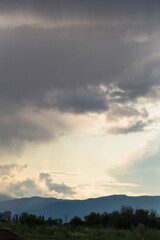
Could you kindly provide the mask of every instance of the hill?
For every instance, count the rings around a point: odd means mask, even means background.
[[[0,194],[0,202],[9,200],[13,199],[9,196],[4,194]]]
[[[121,206],[130,206],[134,208],[134,209],[139,208],[147,209],[152,210],[150,209],[156,210],[159,215],[160,213],[160,196],[144,196],[134,197],[123,195],[113,195],[109,196],[84,200],[65,200],[53,198],[46,198],[36,197],[28,198],[14,199],[0,202],[0,210],[1,212],[9,210],[13,213],[18,213],[25,212],[32,213],[38,215],[44,215],[46,219],[47,217],[57,218],[61,218],[64,220],[66,216],[68,221],[75,216],[83,217],[91,212],[97,212],[101,213],[106,212],[111,212],[115,210],[120,210]]]

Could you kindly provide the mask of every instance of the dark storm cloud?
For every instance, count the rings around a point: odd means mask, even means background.
[[[138,64],[139,75],[137,76],[134,62],[136,58],[142,58],[147,54],[152,52],[152,43],[141,45],[133,43],[124,43],[123,38],[124,32],[118,28],[112,29],[107,29],[104,27],[81,27],[77,28],[52,30],[48,29],[34,29],[27,27],[22,27],[11,30],[1,30],[0,59],[0,78],[1,76],[0,91],[1,95],[5,98],[23,103],[29,102],[44,105],[43,99],[45,92],[59,89],[69,89],[69,91],[76,91],[77,88],[85,88],[89,85],[100,85],[101,83],[108,86],[113,83],[126,91],[121,97],[125,96],[126,99],[135,97],[141,93],[147,91],[152,83],[157,85],[157,81],[153,81],[150,71],[147,79],[144,71],[152,68],[152,60],[146,65],[142,63],[143,67],[142,72]],[[158,66],[158,60],[156,60]],[[79,90],[78,92],[82,95]]]
[[[48,29],[34,29],[27,27],[21,27],[10,30],[1,30],[1,45],[0,43],[1,63],[0,69],[1,75],[1,94],[11,98],[15,98],[15,100],[40,98],[45,91],[57,88],[64,89],[68,88],[73,90],[77,87],[85,87],[89,85],[112,82],[121,70],[125,67],[127,63],[134,60],[134,56],[131,55],[131,50],[136,51],[134,45],[132,50],[130,46],[117,39],[123,36],[121,36],[117,28],[113,34],[111,29],[106,30],[104,27],[99,28],[91,27],[64,29],[58,29],[54,30]],[[138,47],[137,52],[139,56],[145,49]],[[127,54],[123,54],[125,50]]]
[[[1,111],[0,120],[0,145],[8,145],[9,142],[13,140],[17,140],[19,139],[23,141],[27,140],[30,141],[35,141],[46,140],[51,139],[52,136],[51,133],[44,128],[38,126],[38,122],[35,122],[24,117],[19,114],[20,109],[14,105],[15,108],[12,109],[12,111]]]
[[[130,1],[126,0],[120,1],[116,0],[112,1],[108,0],[77,1],[25,0],[6,0],[0,2],[0,92],[1,100],[0,109],[1,113],[0,122],[1,140],[6,138],[6,141],[14,136],[23,140],[49,139],[52,135],[34,121],[29,121],[22,117],[19,117],[19,109],[29,106],[35,107],[37,109],[58,109],[63,112],[72,112],[76,113],[109,111],[108,110],[112,102],[119,102],[124,103],[136,101],[140,97],[147,97],[148,92],[154,98],[151,90],[159,85],[159,71],[160,55],[156,54],[158,45],[157,39],[160,35],[158,27],[159,19],[158,10],[160,6],[159,1],[146,1],[142,0]],[[133,131],[144,130],[143,123],[140,122],[130,128]],[[13,107],[11,112],[9,105]]]
[[[83,88],[79,88],[74,90],[70,90],[68,89],[50,92],[46,94],[45,101],[46,104],[57,108],[62,111],[67,111],[77,113],[81,113],[90,111],[97,112],[106,111],[108,107],[107,104],[106,93],[99,88],[94,86],[90,86],[90,87]]]
[[[85,17],[90,18],[88,17],[97,18],[105,18],[113,16],[120,16],[124,18],[123,16],[128,16],[133,17],[138,16],[145,15],[147,19],[154,16],[152,11],[158,14],[158,9],[160,5],[159,0],[153,0],[152,2],[148,0],[138,0],[132,1],[124,0],[120,1],[114,0],[88,0],[87,2],[84,0],[67,0],[69,1],[61,0],[58,1],[54,0],[2,0],[0,3],[0,7],[1,11],[6,13],[10,12],[25,11],[42,15],[49,17],[53,17],[55,16],[59,18],[64,16],[75,17]]]
[[[160,62],[160,56],[158,52],[158,54],[154,53],[154,54],[145,59],[138,61],[138,60],[130,66],[124,70],[117,84],[121,89],[128,93],[128,97],[131,99],[135,99],[136,97],[143,96],[147,93],[149,93],[150,89],[154,86],[158,86],[160,82],[159,78],[160,76],[159,68]]]

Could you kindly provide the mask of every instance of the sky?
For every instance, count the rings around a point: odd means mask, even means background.
[[[135,196],[142,195],[160,195],[159,183],[160,179],[160,104],[160,16],[159,12],[160,6],[159,0],[67,0],[0,0],[0,7],[0,193],[5,193],[15,198],[35,196],[52,197],[67,199],[83,199],[118,194],[123,194]]]

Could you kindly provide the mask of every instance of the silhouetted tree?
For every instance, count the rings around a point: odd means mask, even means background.
[[[72,218],[69,224],[71,224],[71,225],[76,227],[77,226],[82,226],[83,224],[83,222],[80,217],[74,216],[76,217]]]
[[[101,217],[102,216],[98,213],[91,212],[90,214],[84,217],[85,221],[85,224],[89,226],[94,226],[102,224]]]
[[[101,217],[101,222],[104,227],[110,226],[109,225],[109,220],[110,218],[108,213],[106,212],[102,214]]]
[[[149,210],[139,209],[138,208],[135,212],[135,224],[137,227],[139,223],[144,224],[146,226],[150,225],[149,224]]]
[[[1,217],[3,222],[7,222],[11,221],[11,215],[12,215],[11,211],[6,211],[2,213]]]
[[[134,211],[132,207],[128,207],[122,206],[121,210],[120,211],[120,218],[121,224],[120,222],[120,227],[124,229],[129,229],[133,224],[134,215]]]
[[[19,217],[18,214],[14,214],[12,218],[12,221],[17,222],[19,221]]]
[[[58,218],[52,219],[50,216],[46,222],[48,225],[57,225],[61,226],[63,222],[64,221],[60,218]]]
[[[119,229],[120,227],[121,229],[121,224],[120,213],[118,211],[114,211],[110,213],[109,216],[109,226],[115,228]]]
[[[21,223],[24,224],[26,223],[26,218],[28,217],[28,213],[24,212],[22,214],[21,213],[19,218]]]

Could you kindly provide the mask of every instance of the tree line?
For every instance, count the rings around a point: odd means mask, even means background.
[[[114,211],[110,213],[105,212],[101,214],[99,213],[92,212],[88,215],[84,216],[84,219],[80,219],[82,218],[76,216],[70,220],[71,221],[67,223],[63,223],[63,220],[60,218],[53,218],[49,217],[48,219],[45,219],[44,216],[38,216],[24,212],[20,214],[16,214],[12,215],[11,211],[7,211],[0,213],[0,222],[10,222],[19,223],[23,225],[33,226],[46,225],[53,225],[58,226],[67,225],[73,227],[83,226],[90,227],[102,227],[118,229],[130,229],[134,227],[136,227],[140,224],[142,224],[148,228],[156,229],[160,229],[160,216],[156,213],[157,212],[152,210],[138,209],[135,210],[131,207],[124,207],[126,206],[122,207],[120,211]]]

